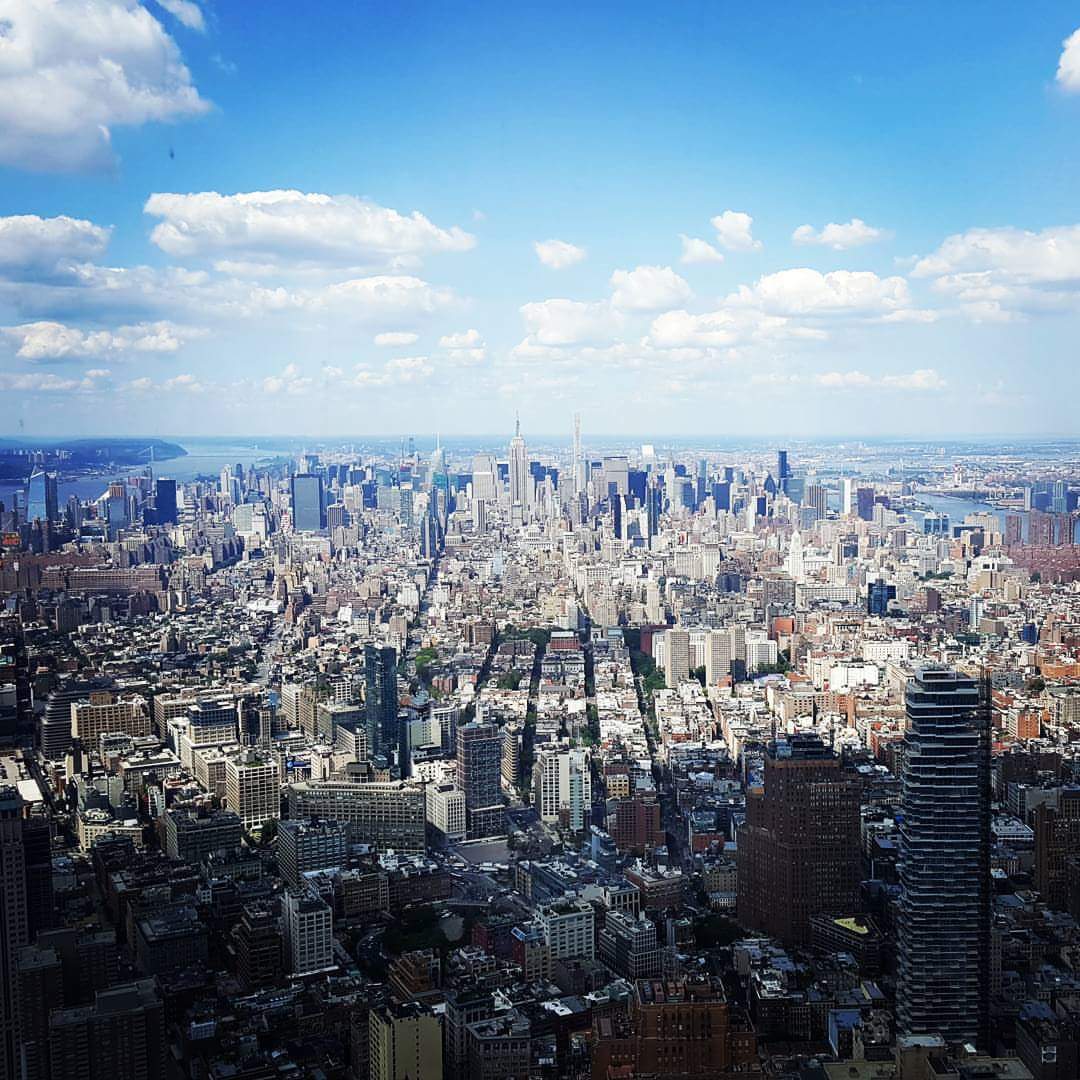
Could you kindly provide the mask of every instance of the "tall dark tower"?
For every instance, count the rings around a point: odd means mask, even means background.
[[[791,472],[788,460],[788,452],[785,448],[777,451],[777,473],[776,482],[778,491],[787,494],[788,480],[791,476]]]
[[[390,646],[376,646],[368,643],[365,647],[365,714],[369,751],[371,755],[381,754],[385,757],[393,747],[398,747],[400,751],[401,734],[398,729],[397,658],[396,650]]]
[[[5,785],[0,788],[0,1080],[15,1080],[20,1074],[20,1058],[18,1044],[18,1011],[16,965],[19,950],[29,942],[23,827],[22,818],[24,803],[16,787]]]
[[[909,1034],[939,1033],[949,1042],[971,1042],[983,1048],[988,1044],[990,901],[990,828],[988,687],[946,668],[929,667],[919,670],[906,689],[907,732],[905,742],[899,874],[902,891],[898,924],[897,1022],[900,1031]]]

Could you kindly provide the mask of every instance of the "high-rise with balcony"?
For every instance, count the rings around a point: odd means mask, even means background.
[[[940,1033],[947,1042],[987,1043],[990,936],[989,853],[990,849],[989,732],[985,692],[975,680],[947,669],[927,667],[919,670],[906,689],[907,734],[905,738],[899,873],[902,891],[898,920],[897,1024],[904,1034]]]

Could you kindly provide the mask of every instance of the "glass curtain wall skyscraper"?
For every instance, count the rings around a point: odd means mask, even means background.
[[[986,1047],[988,1034],[990,902],[989,883],[990,821],[989,780],[989,729],[985,690],[977,681],[944,668],[920,668],[906,690],[907,732],[905,742],[899,875],[902,890],[898,924],[897,1022],[904,1034],[941,1034],[947,1042],[970,1042]]]
[[[58,517],[58,492],[56,476],[38,468],[30,477],[27,494],[27,521],[55,521]]]
[[[313,474],[304,473],[293,475],[291,483],[291,494],[293,525],[294,531],[320,531],[326,527],[325,500],[322,476]]]
[[[374,755],[387,756],[392,748],[398,747],[399,755],[403,752],[401,745],[404,741],[398,727],[397,654],[393,647],[367,644],[365,648],[365,717],[369,750]],[[398,762],[402,767],[408,763]]]

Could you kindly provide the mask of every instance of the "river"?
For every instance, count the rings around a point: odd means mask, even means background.
[[[950,496],[921,494],[917,496],[919,503],[939,513],[948,514],[951,525],[962,523],[967,514],[992,513],[997,519],[1003,533],[1006,514],[1018,514],[1022,519],[1022,534],[1025,540],[1028,538],[1029,524],[1029,512],[1022,510],[1004,510],[984,501]],[[1080,520],[1074,523],[1074,542],[1080,542]]]

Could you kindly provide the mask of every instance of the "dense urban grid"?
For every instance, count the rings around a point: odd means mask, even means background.
[[[575,418],[572,440],[530,447],[520,428],[502,446],[322,445],[183,481],[167,478],[173,458],[136,465],[103,442],[107,463],[54,446],[5,447],[2,475],[19,478],[0,507],[0,1036],[0,1080],[267,1080],[284,1077],[379,1080],[773,1076],[843,1080],[1063,1080],[1080,1075],[1080,453],[1078,444],[656,446],[637,442],[591,450]],[[100,497],[62,496],[74,474],[100,480]]]

